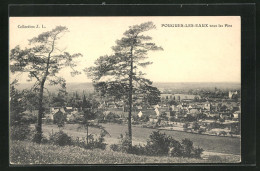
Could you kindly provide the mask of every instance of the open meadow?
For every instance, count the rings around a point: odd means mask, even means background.
[[[204,149],[205,153],[209,152],[212,153],[220,153],[234,155],[240,155],[240,139],[238,138],[214,136],[197,134],[190,133],[177,131],[160,130],[160,132],[164,132],[168,135],[172,136],[175,139],[179,141],[185,138],[192,140],[195,147],[199,146],[199,147]],[[113,144],[118,143],[119,139],[118,138],[122,133],[124,136],[127,131],[127,125],[123,125],[111,123],[101,124],[108,132],[110,135],[105,136],[105,142],[108,144]],[[142,128],[137,126],[133,126],[133,144],[144,144],[149,137],[152,132],[157,129],[146,128]],[[83,128],[79,128],[79,124],[66,124],[62,131],[75,138],[86,137],[86,130]],[[46,137],[53,132],[56,132],[60,129],[55,125],[43,125],[43,131]],[[89,133],[98,135],[100,133],[100,129],[89,127]]]

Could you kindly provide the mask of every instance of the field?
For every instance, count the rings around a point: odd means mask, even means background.
[[[222,137],[194,134],[183,132],[162,130],[160,131],[172,136],[177,140],[188,138],[194,142],[195,147],[199,146],[204,149],[204,151],[200,159],[178,157],[158,156],[144,156],[115,152],[109,148],[110,144],[118,143],[118,138],[120,134],[124,134],[127,130],[127,125],[111,124],[102,124],[110,134],[105,137],[105,143],[109,144],[105,150],[95,149],[89,150],[76,146],[58,146],[50,144],[38,144],[27,141],[10,141],[10,163],[14,165],[46,164],[149,164],[162,163],[166,164],[187,163],[236,163],[240,162],[240,138]],[[145,143],[151,132],[156,129],[143,128],[135,126],[133,128],[133,144]],[[86,137],[86,130],[77,124],[66,124],[63,131],[74,138],[81,138]],[[56,125],[47,125],[43,124],[43,132],[46,137],[60,130]],[[99,129],[89,127],[89,133],[96,135],[100,133]]]
[[[199,146],[205,150],[204,154],[205,153],[209,153],[214,154],[220,153],[234,155],[240,155],[240,138],[225,137],[213,136],[196,134],[184,132],[174,131],[161,130],[159,131],[164,132],[168,135],[171,135],[175,139],[180,141],[185,138],[188,138],[193,141],[195,147]],[[122,134],[124,135],[127,130],[127,125],[111,124],[103,124],[103,125],[110,135],[106,135],[106,143],[111,144],[119,142],[118,137]],[[133,144],[141,144],[145,143],[152,131],[155,131],[155,129],[136,127],[138,126],[133,126]],[[77,124],[68,124],[64,127],[63,131],[75,138],[80,137],[86,137],[86,130],[83,128],[79,129]],[[43,125],[43,131],[47,137],[52,131],[54,132],[58,131],[57,125]],[[100,130],[96,128],[89,128],[89,133],[98,135],[100,132]]]
[[[188,158],[166,157],[157,157],[139,156],[135,155],[116,152],[109,150],[87,150],[79,147],[69,146],[64,147],[46,144],[39,145],[31,142],[21,141],[15,141],[11,143],[10,154],[10,164],[15,165],[23,164],[21,165],[36,164],[130,164],[137,164],[168,163],[168,164],[173,163],[216,163],[220,162],[222,163],[237,162],[239,159],[232,157],[224,157],[214,156],[210,159],[194,159]]]

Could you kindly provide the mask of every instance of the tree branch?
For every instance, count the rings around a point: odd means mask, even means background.
[[[37,75],[33,72],[30,72],[40,83],[41,81]]]

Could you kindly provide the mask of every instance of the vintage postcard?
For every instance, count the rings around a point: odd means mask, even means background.
[[[10,110],[9,114],[10,136],[9,142],[10,160],[10,165],[72,164],[155,164],[162,163],[166,164],[211,163],[241,163],[241,20],[239,16],[151,16],[119,17],[9,17],[9,56]]]

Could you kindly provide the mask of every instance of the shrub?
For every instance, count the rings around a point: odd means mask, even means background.
[[[170,143],[171,145],[172,138],[168,136],[164,133],[163,134],[158,131],[154,131],[149,137],[150,138],[147,142],[146,149],[147,147],[147,152],[151,155],[157,154],[158,155],[163,155],[168,154]]]
[[[49,136],[51,137],[49,138],[50,142],[56,145],[64,146],[68,145],[72,145],[73,144],[72,142],[72,138],[62,131],[60,131],[55,133]]]
[[[192,127],[194,130],[194,131],[199,130],[200,126],[198,123],[199,122],[193,122]]]
[[[112,151],[118,151],[116,152],[121,151],[120,145],[118,144],[112,144],[111,143],[110,148]]]
[[[106,140],[104,138],[106,134],[106,131],[105,133],[102,129],[102,131],[97,139],[94,140],[94,139],[92,136],[91,141],[87,146],[87,148],[91,149],[98,148],[103,150],[105,149],[107,144],[103,142]]]
[[[110,113],[105,116],[105,120],[107,120],[109,122],[115,122],[119,117],[120,119],[120,116],[114,113],[110,112],[108,112]]]
[[[201,156],[204,150],[203,149],[198,147],[199,148],[195,148],[194,151],[194,156],[192,157],[197,158],[201,158]]]
[[[120,143],[118,144],[114,144],[110,145],[110,149],[114,151],[119,151],[132,154],[141,155],[146,155],[147,153],[146,149],[147,150],[145,146],[141,146],[140,144],[138,145],[130,146],[130,142],[127,134],[127,132],[125,136],[124,136],[121,134],[119,138],[120,139]]]
[[[139,144],[140,145],[135,145],[130,148],[129,153],[139,155],[146,155],[147,154],[147,150],[146,147]]]
[[[89,134],[88,137],[88,142],[85,141],[85,139],[81,141],[77,140],[74,143],[74,145],[79,146],[86,149],[93,149],[98,148],[103,150],[105,149],[107,144],[103,142],[106,140],[104,138],[107,133],[106,132],[102,130],[102,131],[97,139],[94,139],[94,135],[93,134]]]
[[[183,155],[183,148],[180,142],[173,139],[172,140],[169,150],[169,155],[175,157],[179,157]]]
[[[183,124],[183,128],[186,129],[191,125],[187,122]]]
[[[190,157],[191,155],[192,150],[193,152],[193,142],[190,140],[186,138],[184,140],[183,138],[181,145],[182,143],[183,151],[183,156],[186,157]]]
[[[30,133],[31,131],[28,125],[13,125],[15,126],[11,126],[10,132],[11,136],[11,139],[14,140],[24,140],[28,138],[29,138]]]
[[[222,131],[218,134],[221,135],[226,136],[227,134],[227,132],[223,131]]]
[[[130,142],[127,135],[124,137],[121,133],[120,139],[120,143],[118,144],[113,144],[110,146],[111,150],[116,151],[126,152],[127,153],[140,155],[157,156],[162,156],[169,155],[175,157],[185,157],[200,158],[203,151],[203,149],[201,148],[194,148],[193,143],[191,140],[187,139],[183,139],[181,143],[170,136],[168,136],[164,133],[160,133],[159,131],[155,131],[153,132],[152,132],[148,140],[147,139],[147,144],[143,146],[139,144],[139,145],[130,146]]]
[[[33,143],[34,142],[38,143],[39,142],[39,138],[41,138],[41,143],[45,144],[48,143],[49,143],[49,141],[43,134],[39,134],[36,130],[36,129],[32,131],[31,134],[30,139]]]

